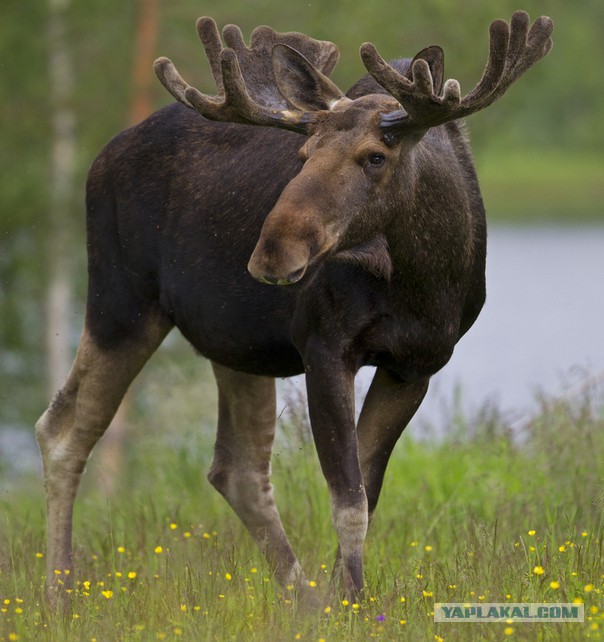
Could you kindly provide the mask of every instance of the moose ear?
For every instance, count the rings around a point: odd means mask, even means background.
[[[296,108],[307,111],[329,110],[335,102],[344,97],[343,93],[330,79],[315,68],[304,56],[294,49],[284,44],[278,44],[273,47],[272,53],[273,69],[277,86],[283,97]]]
[[[413,65],[417,59],[424,59],[428,64],[433,81],[433,87],[435,95],[441,95],[444,79],[444,53],[441,47],[434,45],[422,49],[412,60],[405,75],[409,80],[413,80],[412,75]]]

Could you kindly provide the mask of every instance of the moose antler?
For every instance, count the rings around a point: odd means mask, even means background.
[[[455,80],[447,80],[440,96],[435,93],[434,82],[428,63],[420,58],[415,60],[406,76],[401,74],[383,60],[372,43],[365,43],[361,48],[361,56],[366,68],[376,81],[400,102],[404,109],[381,115],[381,124],[385,140],[394,142],[406,133],[425,129],[467,116],[490,105],[505,93],[509,86],[534,64],[546,55],[552,47],[551,34],[553,30],[553,21],[545,16],[538,18],[529,29],[530,19],[525,11],[515,11],[509,24],[502,20],[497,20],[490,24],[490,47],[489,58],[480,82],[462,99],[459,82]]]
[[[302,132],[306,131],[307,125],[316,119],[313,113],[294,108],[279,92],[273,69],[273,49],[278,45],[285,45],[297,51],[314,67],[325,74],[329,74],[335,65],[339,54],[335,44],[317,40],[297,32],[279,33],[266,26],[258,27],[253,31],[249,48],[245,45],[241,31],[236,25],[229,25],[224,28],[223,37],[227,47],[223,48],[216,22],[207,16],[197,21],[197,32],[206,52],[219,94],[212,98],[186,83],[168,58],[163,57],[156,60],[154,66],[156,74],[164,86],[177,100],[212,120],[275,126]]]

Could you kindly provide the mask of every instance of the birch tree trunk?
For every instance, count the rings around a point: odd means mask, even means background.
[[[55,393],[67,376],[71,361],[70,331],[71,293],[70,262],[71,232],[70,213],[73,201],[75,168],[75,115],[70,105],[74,83],[74,69],[66,38],[66,13],[70,0],[49,0],[48,49],[52,130],[52,143],[48,219],[49,227],[47,251],[48,269],[48,284],[45,304],[46,308],[46,349],[47,355],[46,378],[49,398]]]
[[[129,113],[129,125],[135,125],[153,112],[152,83],[155,76],[152,72],[152,67],[158,30],[159,0],[139,0],[132,81],[133,93]],[[99,446],[97,459],[99,483],[105,496],[114,494],[124,469],[125,445],[129,429],[128,415],[131,402],[131,394],[127,393],[104,437]]]

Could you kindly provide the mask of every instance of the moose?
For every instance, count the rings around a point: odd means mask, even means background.
[[[449,361],[457,341],[473,324],[485,301],[486,222],[482,198],[461,119],[490,105],[551,49],[552,19],[540,16],[534,23],[520,10],[507,21],[492,22],[488,60],[478,85],[463,97],[457,80],[444,80],[442,48],[430,45],[411,59],[386,62],[370,42],[359,49],[367,74],[345,94],[328,78],[338,59],[337,46],[296,32],[279,33],[266,26],[255,29],[248,47],[238,27],[229,24],[220,36],[215,20],[201,17],[196,26],[218,88],[212,97],[187,84],[167,57],[155,61],[156,74],[176,101],[113,139],[93,162],[87,182],[88,297],[81,341],[68,379],[35,426],[42,458],[47,501],[47,595],[53,604],[60,602],[72,576],[72,513],[78,486],[91,450],[105,431],[132,380],[174,326],[211,363],[218,388],[218,422],[214,456],[208,479],[235,511],[261,549],[277,581],[304,589],[308,582],[284,531],[270,484],[270,460],[276,420],[275,379],[305,373],[311,430],[328,490],[338,549],[333,573],[340,591],[358,597],[363,587],[363,546],[393,448],[425,396],[430,378]],[[376,368],[359,417],[355,421],[354,378],[365,364]]]

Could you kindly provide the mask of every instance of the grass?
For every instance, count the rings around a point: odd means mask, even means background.
[[[211,411],[201,431],[195,427],[199,410],[191,401],[191,371],[181,365],[147,379],[135,405],[137,420],[125,470],[115,495],[107,498],[99,489],[97,464],[92,461],[78,501],[75,524],[76,564],[72,613],[62,619],[48,612],[42,598],[44,567],[43,499],[40,479],[22,479],[0,498],[0,640],[80,641],[155,640],[227,641],[336,640],[571,640],[600,639],[604,630],[604,435],[603,396],[599,390],[570,400],[543,400],[540,413],[515,432],[497,415],[470,420],[457,418],[454,432],[436,443],[404,435],[393,456],[380,505],[366,544],[366,593],[359,605],[328,597],[329,572],[336,545],[330,522],[325,486],[300,413],[282,418],[274,459],[274,483],[283,521],[322,606],[315,612],[300,612],[290,589],[281,590],[270,576],[262,558],[230,510],[205,479],[211,455]],[[582,624],[438,624],[433,621],[434,602],[584,602],[586,618]],[[189,401],[184,403],[184,392],[158,396],[168,375],[178,390],[188,389]],[[207,373],[198,364],[193,367],[205,386]]]
[[[489,220],[520,224],[546,222],[554,222],[566,224],[592,223],[604,221],[604,183],[602,179],[604,172],[604,157],[600,154],[563,152],[554,150],[533,150],[514,151],[494,149],[476,156],[476,164]]]

